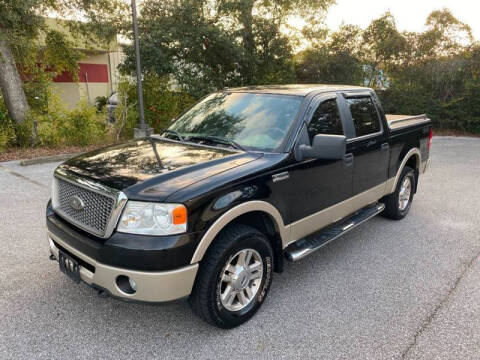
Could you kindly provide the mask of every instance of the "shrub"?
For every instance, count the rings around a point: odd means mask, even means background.
[[[168,78],[152,74],[147,74],[143,82],[144,94],[145,122],[153,128],[155,132],[159,132],[167,127],[170,123],[171,119],[177,117],[195,103],[196,99],[184,92],[170,90]],[[120,138],[124,139],[133,137],[133,128],[137,127],[138,119],[138,112],[136,86],[126,80],[120,82],[118,88],[120,103],[116,110],[116,116],[117,122],[115,125]]]
[[[72,145],[87,145],[109,140],[110,136],[110,130],[106,122],[104,113],[98,113],[96,107],[89,105],[86,101],[82,101],[73,109],[67,109],[56,99],[50,101],[48,111],[43,114],[38,114],[32,113],[31,118],[36,120],[37,124],[37,144],[45,146]]]
[[[15,129],[13,123],[11,119],[8,115],[7,110],[0,96],[0,151],[4,151],[7,148],[11,146],[15,141]]]
[[[105,114],[97,114],[97,109],[83,101],[78,104],[76,108],[68,112],[67,111],[66,121],[63,122],[63,125],[60,129],[60,134],[63,140],[72,145],[86,145],[99,142],[107,137],[107,128],[105,118]]]
[[[95,98],[95,105],[97,109],[98,112],[103,112],[108,102],[108,97],[104,96],[99,96]]]

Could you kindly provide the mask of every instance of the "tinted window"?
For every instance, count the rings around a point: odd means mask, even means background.
[[[353,120],[356,132],[357,137],[379,132],[380,130],[380,126],[378,114],[373,102],[372,102],[371,98],[355,98],[347,99]]]
[[[177,131],[186,139],[201,135],[223,137],[232,140],[246,148],[270,151],[276,149],[282,142],[289,130],[304,98],[295,96],[248,93],[233,93],[223,92],[213,94],[204,99],[179,118],[169,129]]]
[[[325,101],[319,105],[314,114],[309,124],[308,129],[310,140],[311,142],[315,135],[320,134],[339,135],[343,135],[341,120],[336,101],[335,99],[331,99]]]

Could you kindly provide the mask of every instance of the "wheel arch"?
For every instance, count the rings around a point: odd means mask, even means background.
[[[418,182],[418,177],[421,160],[421,154],[419,148],[415,147],[407,152],[404,157],[390,186],[392,186],[388,189],[387,193],[393,193],[395,190],[400,177],[404,167],[408,165],[414,169],[416,178],[416,185]]]
[[[219,217],[208,229],[198,244],[191,261],[191,264],[201,261],[209,247],[223,228],[224,229],[228,225],[247,218],[249,216],[261,215],[269,221],[274,227],[275,235],[279,238],[278,241],[273,243],[274,250],[277,254],[279,246],[281,253],[282,249],[282,243],[286,242],[288,236],[287,229],[284,224],[283,219],[279,211],[274,206],[269,203],[264,201],[255,200],[240,204],[230,209]],[[268,223],[264,225],[268,227]],[[278,242],[280,245],[276,246]],[[274,238],[273,240],[278,240]]]

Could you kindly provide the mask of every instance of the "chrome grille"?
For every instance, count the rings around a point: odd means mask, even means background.
[[[112,213],[115,207],[116,199],[112,197],[90,190],[59,178],[56,178],[56,187],[54,196],[55,210],[60,215],[81,228],[99,236],[104,236],[106,232]],[[72,198],[76,197],[82,200],[83,209],[75,209],[72,205]]]

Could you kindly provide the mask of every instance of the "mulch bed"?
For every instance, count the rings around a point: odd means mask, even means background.
[[[107,146],[106,144],[95,144],[97,145],[79,146],[65,146],[53,148],[42,147],[22,148],[13,148],[9,149],[4,152],[0,153],[0,162],[24,159],[30,159],[39,157],[55,155],[64,154],[70,154],[86,152],[99,148]]]

